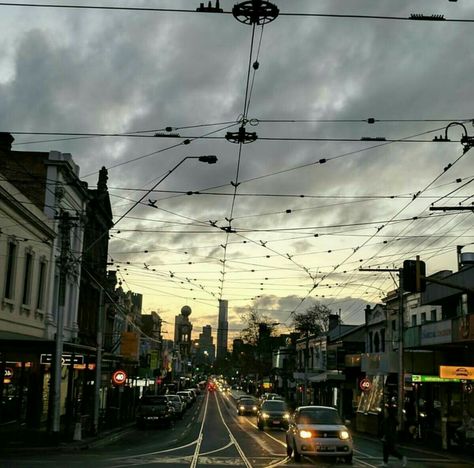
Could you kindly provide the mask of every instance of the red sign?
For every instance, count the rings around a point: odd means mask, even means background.
[[[161,385],[162,383],[162,379],[159,377],[156,378],[156,383],[157,385]]]
[[[359,386],[362,391],[368,391],[371,389],[372,385],[369,379],[365,378],[360,381]]]
[[[118,385],[124,385],[126,381],[127,377],[127,374],[122,370],[118,370],[114,372],[112,376],[112,380],[113,384]]]

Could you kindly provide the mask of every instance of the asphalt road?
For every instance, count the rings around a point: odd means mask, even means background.
[[[215,392],[202,395],[194,406],[188,410],[183,420],[176,421],[171,429],[153,428],[142,430],[132,428],[117,441],[109,441],[106,445],[81,451],[54,453],[18,453],[10,454],[0,460],[0,467],[22,468],[61,467],[73,468],[78,467],[96,468],[109,467],[113,468],[126,467],[202,467],[206,466],[223,467],[258,467],[296,466],[307,467],[311,466],[330,467],[345,466],[342,460],[336,462],[319,459],[304,458],[300,464],[286,456],[285,432],[281,430],[266,430],[262,432],[257,429],[254,416],[237,416],[234,400],[229,396]],[[408,467],[452,468],[474,466],[474,460],[464,456],[440,453],[420,448],[410,448],[401,446],[401,450],[409,458]],[[382,461],[380,443],[376,440],[355,436],[354,466],[372,468],[380,466]],[[397,459],[390,459],[389,464],[394,467],[402,465]]]

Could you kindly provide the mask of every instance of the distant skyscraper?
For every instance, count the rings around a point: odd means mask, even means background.
[[[228,332],[228,300],[219,300],[219,315],[218,319],[217,342],[217,358],[218,360],[225,357],[227,352]]]

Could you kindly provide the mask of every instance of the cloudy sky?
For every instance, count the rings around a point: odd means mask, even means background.
[[[421,255],[430,274],[441,269],[456,269],[456,245],[472,245],[474,217],[470,211],[429,211],[430,206],[470,205],[474,177],[473,150],[463,153],[462,135],[474,136],[472,121],[474,3],[469,1],[427,0],[274,0],[281,14],[265,27],[243,24],[230,14],[235,1],[220,0],[224,14],[196,13],[200,0],[80,0],[74,4],[85,6],[148,8],[155,10],[44,8],[0,5],[0,129],[15,134],[15,150],[57,150],[70,153],[81,169],[81,177],[94,188],[100,167],[109,167],[109,187],[116,223],[109,252],[126,288],[144,294],[144,312],[158,311],[170,323],[183,305],[190,305],[196,330],[207,323],[217,326],[218,299],[228,299],[231,330],[242,327],[241,315],[251,307],[289,327],[292,313],[305,311],[313,301],[322,301],[349,323],[361,323],[364,304],[376,302],[397,285],[391,274],[359,272],[360,267],[398,268],[405,259]],[[240,145],[225,138],[227,132],[237,133],[241,125],[258,140]],[[405,20],[413,14],[444,15],[445,21]],[[218,163],[210,166],[191,157],[173,170],[185,157],[217,155]],[[462,122],[447,129],[449,142],[434,142],[451,122]],[[48,4],[73,5],[52,0]]]

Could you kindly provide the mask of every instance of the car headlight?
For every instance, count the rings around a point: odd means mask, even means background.
[[[308,439],[312,437],[312,433],[310,431],[304,430],[300,430],[299,435],[302,439]]]
[[[348,431],[344,430],[341,430],[339,434],[339,438],[342,440],[346,440],[350,438],[350,435]]]
[[[252,408],[255,412],[257,410],[257,406],[253,406],[254,407]]]
[[[283,416],[284,419],[289,419],[290,418],[290,414],[289,413],[285,413]]]
[[[262,413],[262,418],[264,419],[268,419],[270,417],[269,414],[265,413]]]
[[[245,407],[244,406],[240,406],[240,410],[245,410]]]

